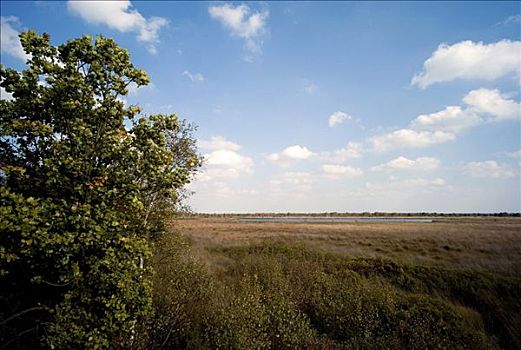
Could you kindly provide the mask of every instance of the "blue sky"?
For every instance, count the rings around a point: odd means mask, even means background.
[[[150,73],[152,85],[131,91],[126,102],[142,106],[146,113],[174,113],[197,124],[200,151],[206,158],[206,164],[189,188],[195,192],[190,201],[194,210],[204,212],[430,211],[445,212],[474,212],[521,211],[521,111],[520,107],[521,57],[521,10],[518,2],[354,2],[151,2],[26,2],[2,1],[2,64],[23,70],[25,58],[16,37],[17,32],[29,28],[49,33],[55,45],[85,34],[110,36],[130,51],[134,64]]]

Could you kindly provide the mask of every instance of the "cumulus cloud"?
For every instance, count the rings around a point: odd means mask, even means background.
[[[229,141],[222,137],[216,136],[208,140],[199,140],[198,145],[201,149],[205,149],[211,151],[203,155],[205,162],[205,168],[201,171],[197,177],[197,180],[202,181],[210,181],[216,179],[231,179],[236,178],[243,174],[251,173],[253,168],[253,161],[251,158],[239,153],[240,147],[238,144]]]
[[[193,74],[186,70],[181,74],[185,76],[186,76],[193,82],[203,82],[204,80],[204,78],[202,74],[200,73],[195,73]]]
[[[21,60],[25,61],[30,58],[30,55],[26,54],[20,42],[19,37],[19,31],[14,28],[19,26],[20,22],[18,18],[13,16],[8,17],[0,16],[0,23],[1,26],[0,31],[0,48],[1,52],[12,56]]]
[[[439,166],[440,162],[438,159],[430,157],[419,157],[415,159],[410,159],[400,156],[390,161],[376,166],[371,168],[372,171],[397,170],[430,170],[435,169]]]
[[[520,75],[521,67],[521,41],[502,40],[495,43],[487,44],[467,40],[451,45],[445,44],[441,44],[433,54],[424,62],[423,71],[412,78],[411,85],[415,85],[421,88],[425,88],[433,84],[438,83],[452,81],[458,79],[492,81],[510,74]]]
[[[218,150],[222,150],[239,151],[241,147],[236,143],[229,141],[225,138],[220,136],[214,136],[207,140],[198,140],[198,147],[202,149],[211,150],[213,151]]]
[[[376,152],[384,152],[392,149],[405,148],[421,148],[435,144],[442,143],[454,140],[456,137],[454,133],[442,131],[418,131],[410,129],[400,129],[390,133],[376,136],[369,139],[369,141]]]
[[[323,160],[335,162],[343,162],[349,159],[360,158],[363,152],[363,144],[356,142],[350,142],[345,147],[335,150],[331,152],[325,152],[321,153],[321,157]]]
[[[350,166],[334,164],[326,164],[322,166],[322,169],[326,175],[330,178],[335,179],[342,177],[347,177],[351,178],[356,177],[363,175],[363,169],[355,168]]]
[[[497,89],[492,89],[480,88],[469,92],[464,96],[463,101],[467,105],[466,107],[456,106],[448,106],[444,110],[430,114],[421,115],[414,119],[410,124],[411,128],[417,130],[440,131],[457,133],[465,129],[479,124],[485,121],[499,121],[513,119],[517,119],[521,117],[521,104],[511,99],[509,99]]]
[[[385,151],[398,148],[417,148],[454,140],[457,134],[463,130],[480,124],[484,122],[494,122],[521,119],[521,104],[509,98],[496,89],[490,89],[480,88],[469,92],[464,96],[463,101],[467,106],[449,106],[438,112],[420,115],[410,122],[408,129],[401,129],[387,134],[379,135],[369,139],[375,151]]]
[[[250,172],[253,164],[251,158],[243,156],[234,151],[225,149],[216,150],[204,156],[206,161],[208,165],[212,166],[221,166],[233,169],[239,172]]]
[[[422,115],[419,116],[412,121],[410,125],[413,129],[419,130],[442,131],[456,133],[466,128],[474,126],[481,123],[482,119],[472,110],[464,109],[459,106],[448,106],[443,110],[435,113]]]
[[[146,44],[147,50],[151,53],[156,53],[159,40],[159,33],[160,29],[168,24],[168,19],[160,17],[151,17],[147,19],[136,10],[133,7],[129,0],[113,1],[74,1],[68,0],[67,7],[70,12],[79,16],[89,23],[106,25],[110,28],[125,33],[132,32],[137,34],[137,40]]]
[[[338,125],[344,122],[344,121],[352,119],[352,117],[344,112],[338,111],[330,115],[328,121],[329,127],[333,127],[336,125]]]
[[[261,51],[262,43],[262,36],[266,33],[267,21],[269,14],[267,10],[264,11],[252,12],[248,6],[244,4],[235,6],[230,4],[226,4],[222,5],[218,5],[210,6],[208,10],[211,17],[219,22],[234,35],[244,40],[245,46],[251,53],[258,53]]]
[[[480,162],[479,161],[467,163],[463,168],[464,172],[469,175],[473,177],[480,178],[508,178],[514,176],[514,171],[510,166],[506,165],[499,165],[496,161],[490,160]]]
[[[472,107],[472,111],[489,115],[491,120],[496,121],[521,118],[521,104],[514,101],[501,94],[499,90],[495,89],[491,89],[479,88],[481,89],[474,90],[468,93],[463,99],[463,101]]]
[[[306,147],[304,145],[304,147],[297,145],[292,146],[288,147],[282,151],[282,155],[289,158],[294,159],[306,159],[315,154]]]
[[[294,145],[286,148],[280,153],[273,153],[267,156],[267,159],[274,162],[278,162],[282,165],[287,165],[288,161],[303,160],[307,159],[315,155],[315,153],[309,150],[306,146]]]
[[[348,142],[347,146],[343,148],[336,150],[333,152],[333,156],[340,161],[345,161],[346,159],[353,158],[360,158],[363,152],[363,147],[361,143],[353,142]]]

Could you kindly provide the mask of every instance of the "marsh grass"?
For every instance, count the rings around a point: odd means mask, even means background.
[[[381,227],[366,227],[365,235],[348,233],[345,227],[319,228],[281,225],[279,236],[275,232],[276,227],[263,228],[255,225],[245,228],[233,223],[195,221],[177,223],[180,232],[172,231],[156,244],[154,287],[155,314],[144,322],[138,348],[293,349],[297,348],[320,349],[398,349],[402,348],[417,349],[468,349],[521,348],[521,338],[517,332],[521,327],[521,278],[515,270],[509,270],[516,262],[496,261],[502,269],[485,268],[482,255],[474,256],[479,263],[468,259],[472,254],[464,249],[476,250],[476,240],[464,240],[461,236],[441,235],[426,231],[413,236],[403,224],[383,232]],[[479,246],[494,256],[500,242],[508,242],[504,236],[500,239],[475,231],[462,236],[480,238]],[[515,231],[503,232],[506,237],[515,237]],[[357,226],[357,233],[365,228]]]

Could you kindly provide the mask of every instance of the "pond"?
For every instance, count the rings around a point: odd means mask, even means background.
[[[362,222],[396,222],[403,223],[407,222],[420,223],[431,223],[435,220],[424,218],[405,218],[399,217],[395,218],[383,217],[242,217],[238,219],[242,222],[257,222],[255,223],[267,222],[271,223],[276,222],[291,222],[300,223],[304,222],[319,223],[339,223]]]

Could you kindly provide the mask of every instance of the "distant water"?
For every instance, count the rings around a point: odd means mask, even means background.
[[[414,218],[387,218],[357,217],[243,217],[239,219],[242,222],[293,222],[298,223],[302,222],[321,223],[332,223],[337,222],[341,223],[358,222],[397,222],[402,223],[406,222],[421,223],[429,223],[433,222],[433,219]]]

